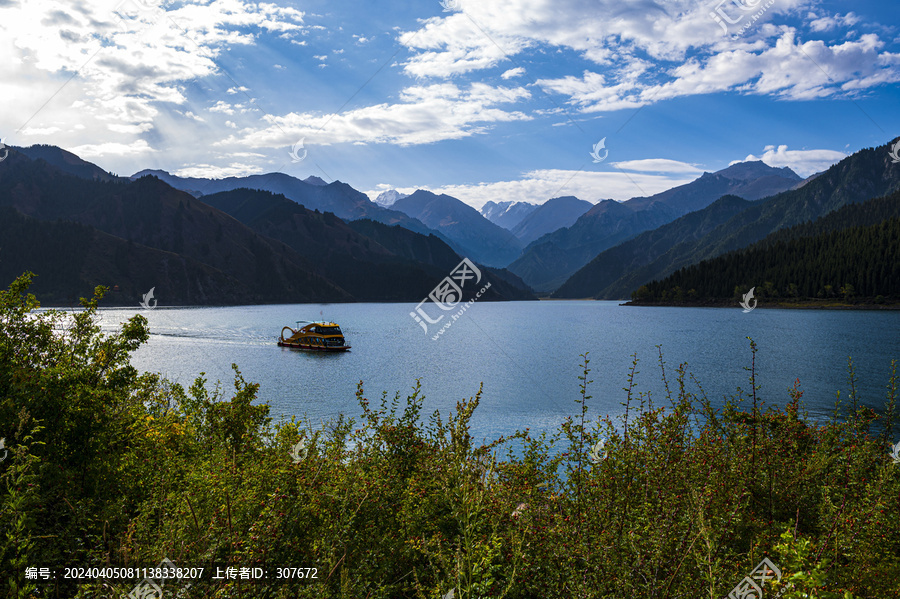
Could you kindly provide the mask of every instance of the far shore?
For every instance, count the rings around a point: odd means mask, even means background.
[[[900,302],[888,302],[877,304],[872,300],[860,300],[852,303],[838,300],[805,299],[792,301],[786,300],[758,301],[755,308],[764,309],[810,309],[833,310],[900,310]],[[723,300],[712,299],[708,300],[683,301],[681,302],[663,301],[631,300],[619,305],[625,306],[652,307],[697,307],[720,308],[741,308],[740,303],[733,300]]]

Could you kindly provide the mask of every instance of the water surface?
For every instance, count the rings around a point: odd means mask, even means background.
[[[778,405],[788,401],[787,389],[799,378],[811,417],[829,418],[839,389],[847,394],[847,357],[853,356],[862,400],[875,407],[883,406],[892,358],[900,358],[900,311],[830,311],[758,309],[746,315],[738,308],[625,307],[614,301],[476,302],[436,341],[409,317],[413,304],[367,304],[291,305],[139,310],[103,309],[103,326],[112,327],[139,311],[150,321],[151,339],[133,358],[136,368],[160,373],[187,386],[201,372],[231,390],[231,363],[238,364],[246,380],[260,383],[259,399],[269,401],[274,416],[306,416],[319,423],[343,413],[354,417],[360,413],[355,397],[356,383],[363,381],[367,397],[374,402],[385,391],[405,397],[419,378],[425,397],[424,415],[438,409],[445,417],[460,399],[472,397],[483,382],[483,398],[473,420],[474,435],[491,438],[520,429],[545,430],[578,412],[580,354],[589,352],[591,360],[590,415],[621,415],[626,378],[634,353],[639,360],[636,391],[650,391],[654,401],[663,401],[656,345],[661,345],[674,389],[674,368],[684,361],[717,406],[739,386],[749,390],[750,336],[758,343],[757,370],[761,398]],[[321,354],[278,348],[274,341],[283,326],[323,318],[339,323],[353,349],[345,354]]]

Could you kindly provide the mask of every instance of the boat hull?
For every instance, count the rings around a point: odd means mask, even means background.
[[[293,349],[297,349],[306,351],[327,352],[342,352],[350,350],[352,346],[340,346],[326,347],[300,343],[294,343],[286,341],[278,341],[277,344],[280,347],[285,347]]]

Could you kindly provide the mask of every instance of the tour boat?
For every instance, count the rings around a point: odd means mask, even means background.
[[[306,321],[297,321],[297,330],[285,325],[278,341],[278,346],[311,351],[338,352],[352,349],[346,343],[339,325],[332,322],[309,322],[301,327],[300,324]],[[289,336],[285,336],[285,332],[289,332]]]

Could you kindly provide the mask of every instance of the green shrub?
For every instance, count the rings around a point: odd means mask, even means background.
[[[481,400],[481,390],[449,414],[422,415],[423,400],[418,384],[408,398],[382,396],[373,404],[358,385],[359,417],[341,417],[322,426],[295,420],[271,424],[267,406],[256,401],[257,385],[245,382],[236,366],[232,394],[200,378],[187,390],[156,375],[136,373],[129,355],[147,339],[146,320],[137,315],[108,337],[95,324],[101,290],[74,316],[37,311],[25,275],[0,295],[0,422],[10,457],[0,463],[0,564],[7,597],[123,597],[137,582],[56,580],[52,586],[24,578],[26,566],[156,565],[166,557],[180,566],[223,564],[252,567],[316,567],[318,578],[293,582],[169,581],[165,593],[187,597],[511,598],[628,597],[726,597],[766,556],[783,571],[780,583],[766,587],[766,597],[877,598],[896,596],[900,588],[900,473],[884,450],[895,433],[896,361],[885,410],[876,412],[860,404],[851,363],[849,403],[829,423],[812,423],[802,410],[800,382],[790,389],[785,407],[766,406],[757,391],[754,342],[750,341],[749,392],[742,390],[717,410],[682,363],[671,375],[659,351],[658,362],[666,393],[662,398],[638,390],[636,356],[628,375],[622,420],[591,416],[589,357],[584,356],[578,410],[555,431],[521,431],[483,446],[473,442],[468,425]]]

